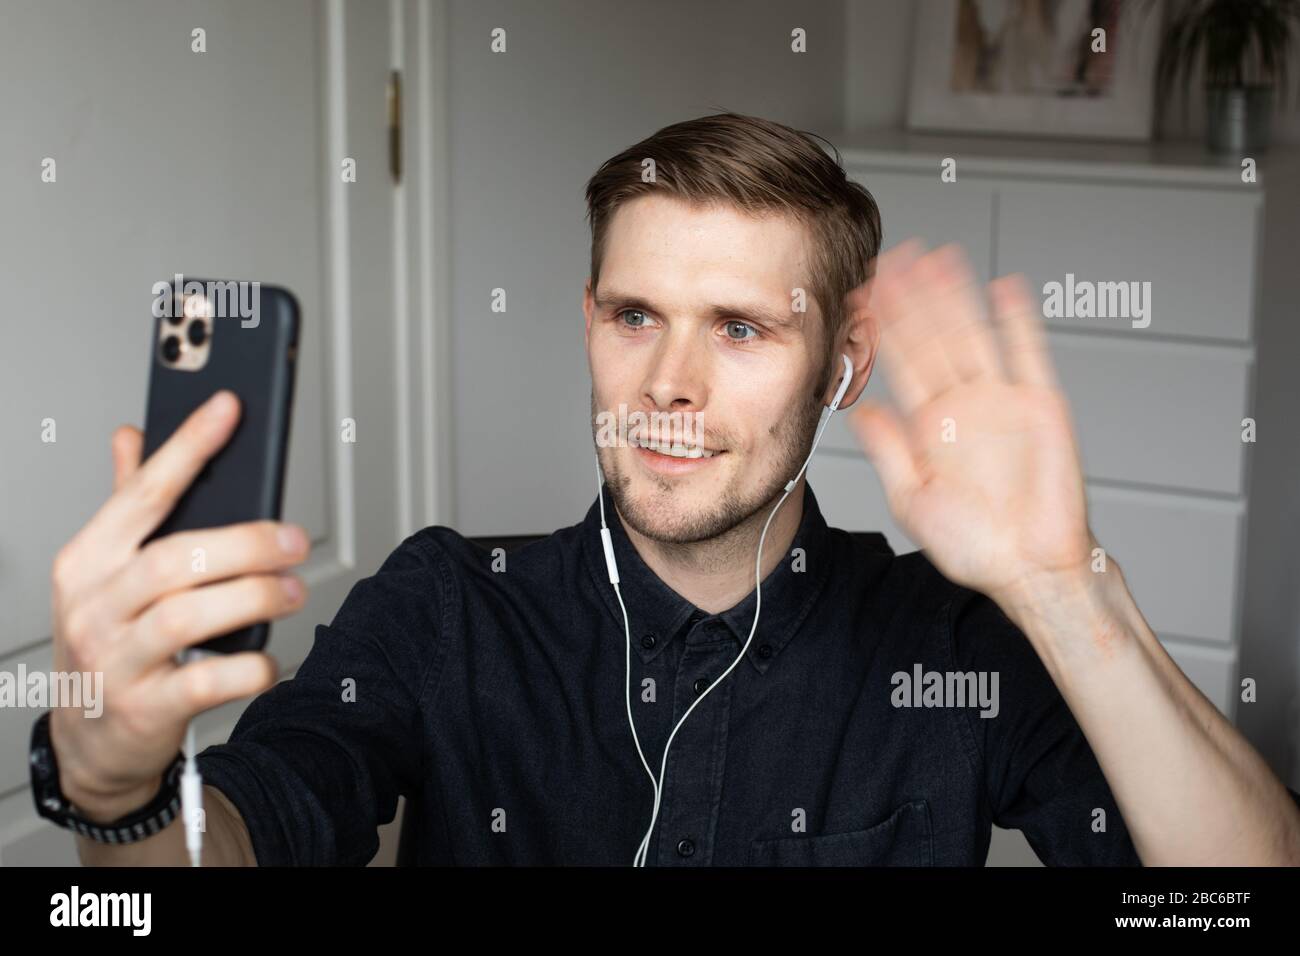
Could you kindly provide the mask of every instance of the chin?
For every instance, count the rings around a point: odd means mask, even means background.
[[[745,517],[738,505],[734,484],[726,474],[728,462],[716,459],[703,467],[680,474],[664,474],[653,471],[631,456],[639,454],[634,449],[626,449],[627,455],[620,454],[607,472],[611,494],[622,518],[633,528],[645,537],[665,543],[686,544],[713,538],[729,530]]]

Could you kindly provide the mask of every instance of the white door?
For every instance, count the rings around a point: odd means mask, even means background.
[[[432,347],[408,316],[413,282],[397,264],[407,252],[401,194],[390,171],[386,97],[391,65],[401,60],[401,5],[290,0],[187,4],[150,0],[123,4],[8,0],[0,46],[8,81],[0,90],[0,363],[0,510],[0,671],[50,670],[49,570],[53,555],[107,497],[111,486],[110,432],[119,422],[142,423],[147,378],[151,285],[175,274],[253,280],[288,286],[302,305],[300,356],[284,516],[309,528],[315,544],[305,576],[312,596],[302,613],[273,625],[269,649],[288,678],[310,649],[316,624],[329,622],[355,580],[373,573],[402,537],[429,521],[436,505],[424,442],[427,384],[416,380]],[[76,863],[73,839],[34,815],[25,757],[34,709],[0,709],[0,864]],[[226,739],[245,701],[201,717],[200,746]],[[355,160],[356,182],[343,182],[344,160]],[[355,444],[342,440],[345,419],[355,421]],[[54,161],[54,182],[42,181],[47,158]]]

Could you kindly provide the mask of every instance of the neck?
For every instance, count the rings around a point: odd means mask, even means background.
[[[625,531],[643,561],[670,588],[709,614],[721,613],[741,602],[755,587],[755,560],[763,527],[780,498],[779,494],[743,522],[721,535],[707,540],[684,544],[667,543],[648,538],[623,521]],[[802,518],[805,481],[802,477],[773,519],[764,541],[760,579],[765,579],[782,559],[786,559]]]

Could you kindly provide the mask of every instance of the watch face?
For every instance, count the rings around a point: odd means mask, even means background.
[[[31,783],[37,811],[42,817],[51,818],[62,810],[63,804],[57,791],[57,786],[52,788],[51,783],[58,784],[54,758],[48,740],[48,724],[49,716],[48,712],[37,719],[33,728],[31,749],[29,756],[31,771]]]

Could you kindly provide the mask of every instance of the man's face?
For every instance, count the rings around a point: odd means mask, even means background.
[[[796,474],[810,448],[823,397],[815,392],[824,346],[823,318],[809,290],[808,241],[804,227],[792,218],[774,215],[756,220],[729,206],[696,207],[669,197],[643,196],[622,205],[609,224],[599,286],[585,293],[586,340],[593,385],[592,414],[600,461],[619,512],[641,534],[662,542],[689,543],[719,536],[764,508]],[[601,412],[617,417],[622,404],[627,414],[678,413],[701,426],[695,436],[712,457],[683,458],[624,442],[608,448],[596,421]],[[795,289],[804,289],[802,313],[796,309]]]

